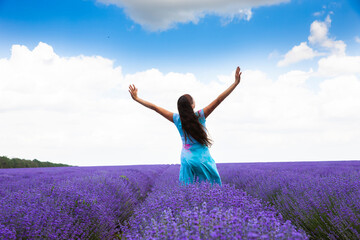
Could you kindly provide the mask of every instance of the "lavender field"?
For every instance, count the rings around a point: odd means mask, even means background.
[[[360,162],[356,161],[341,162],[256,163],[217,164],[223,183],[222,187],[205,183],[188,186],[180,186],[178,181],[179,165],[119,166],[113,167],[73,167],[14,169],[0,169],[0,239],[360,239]]]

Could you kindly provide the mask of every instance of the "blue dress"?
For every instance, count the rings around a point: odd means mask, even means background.
[[[173,119],[174,123],[178,130],[180,134],[183,144],[181,152],[181,165],[179,179],[182,185],[185,185],[196,182],[209,181],[211,184],[216,183],[222,185],[220,176],[219,174],[214,160],[211,156],[209,150],[207,146],[202,145],[190,136],[185,140],[184,134],[182,129],[180,117],[178,113],[173,113]],[[195,113],[199,118],[200,123],[205,127],[205,118],[203,108]]]

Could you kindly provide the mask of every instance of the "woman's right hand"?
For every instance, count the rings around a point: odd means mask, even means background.
[[[235,83],[238,84],[240,83],[241,76],[242,72],[240,72],[240,67],[238,66],[235,73]]]
[[[129,85],[129,91],[131,95],[131,97],[134,99],[132,100],[137,100],[138,96],[137,98],[137,93],[138,89],[136,88],[134,84],[131,85],[133,86]]]

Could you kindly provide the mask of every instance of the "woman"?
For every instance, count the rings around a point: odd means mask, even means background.
[[[235,82],[206,107],[194,113],[195,102],[189,94],[182,95],[178,100],[177,105],[179,114],[171,112],[142,99],[137,96],[138,89],[133,85],[129,85],[129,91],[133,99],[143,105],[155,111],[163,116],[167,119],[175,124],[181,136],[183,145],[181,153],[181,164],[179,180],[182,184],[186,185],[198,181],[200,182],[208,180],[211,184],[215,183],[222,185],[220,177],[214,161],[210,154],[208,149],[211,145],[211,140],[208,136],[205,124],[206,119],[213,111],[235,88],[240,82],[241,75],[240,68],[238,66],[235,73]]]

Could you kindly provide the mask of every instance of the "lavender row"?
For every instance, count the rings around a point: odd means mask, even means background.
[[[146,196],[156,178],[168,166],[154,165],[143,167],[139,166],[113,167],[75,167],[53,168],[21,169],[1,169],[0,174],[0,239],[113,239],[118,235],[120,225],[132,215],[134,209]]]
[[[266,163],[218,164],[218,168],[224,182],[234,184],[236,187],[245,191],[251,195],[269,202],[282,214],[285,219],[290,219],[295,226],[300,227],[306,231],[308,235],[314,239],[360,239],[360,161],[344,161],[342,162],[305,162],[283,163]]]
[[[180,186],[178,181],[179,165],[169,167],[156,181],[153,190],[145,201],[136,208],[132,217],[122,227],[123,232],[122,239],[308,239],[306,235],[302,230],[298,230],[288,221],[283,220],[282,216],[271,207],[260,200],[246,194],[245,192],[227,184],[225,184],[221,187],[215,184],[204,183],[187,186]]]

